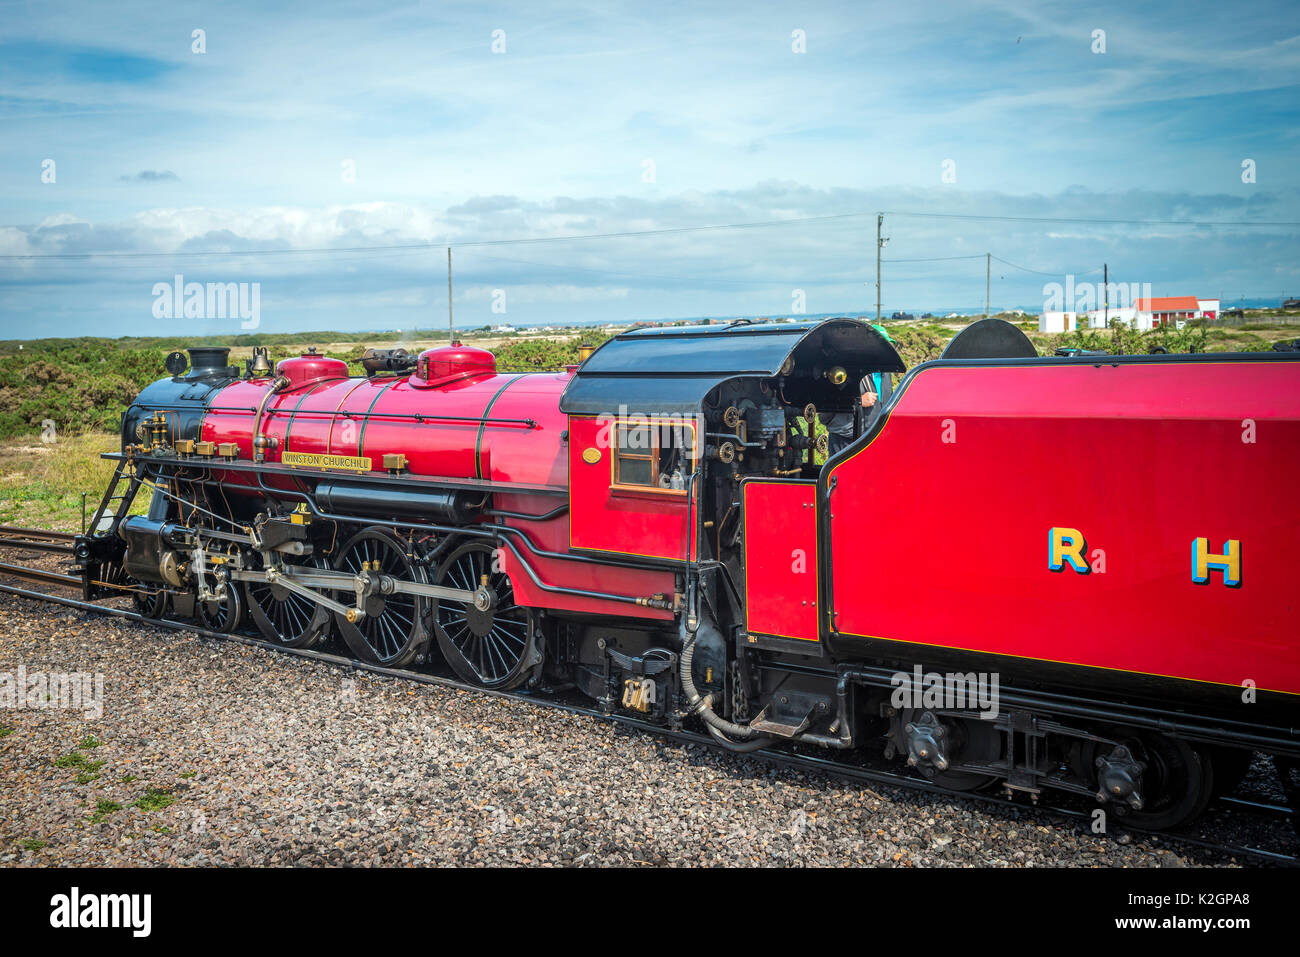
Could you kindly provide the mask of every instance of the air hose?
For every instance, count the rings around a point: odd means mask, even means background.
[[[684,643],[679,662],[680,680],[691,710],[704,721],[709,732],[719,743],[731,750],[741,752],[755,751],[767,746],[772,740],[766,736],[754,737],[757,733],[751,727],[726,720],[712,709],[712,694],[701,696],[694,684],[692,667],[697,630],[691,634]],[[700,622],[699,627],[713,629],[706,622]]]

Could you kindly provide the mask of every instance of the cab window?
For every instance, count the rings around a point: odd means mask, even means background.
[[[687,426],[684,436],[682,427],[660,427],[651,423],[634,420],[630,422],[620,422],[615,425],[615,434],[612,483],[614,487],[679,493],[684,495],[690,467],[684,446],[691,441],[692,435]]]

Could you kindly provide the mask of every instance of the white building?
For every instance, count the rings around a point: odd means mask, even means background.
[[[1043,333],[1060,333],[1076,330],[1079,313],[1075,312],[1044,310],[1039,317],[1038,332]]]
[[[1104,307],[1091,310],[1087,313],[1087,328],[1100,329],[1107,328],[1108,323],[1121,323],[1132,326],[1136,313],[1136,306],[1112,306],[1108,309]]]
[[[1177,297],[1156,297],[1139,299],[1136,304],[1134,324],[1137,329],[1148,330],[1165,326],[1180,328],[1189,320],[1202,318],[1211,319],[1217,318],[1219,310],[1219,300],[1200,299],[1194,296],[1179,296]]]
[[[1216,319],[1220,308],[1220,301],[1216,299],[1200,299],[1191,296],[1138,298],[1133,306],[1116,306],[1096,308],[1083,312],[1046,311],[1039,316],[1039,332],[1064,332],[1079,329],[1105,329],[1108,322],[1123,324],[1139,330],[1149,330],[1163,326],[1183,327],[1187,320],[1201,318]]]

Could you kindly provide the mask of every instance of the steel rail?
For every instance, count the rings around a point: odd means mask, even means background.
[[[78,588],[82,587],[82,578],[76,576],[4,562],[0,562],[0,574],[6,574],[32,581],[64,585]]]
[[[76,533],[44,529],[0,525],[0,536],[9,536],[43,540],[72,542],[76,537]]]
[[[246,635],[216,632],[188,622],[149,618],[139,613],[72,598],[28,590],[0,582],[0,592],[32,600],[59,604],[94,614],[101,614],[219,641],[225,641],[289,655],[343,669],[485,695],[605,721],[686,744],[708,748],[711,752],[738,757],[705,734],[681,729],[667,728],[621,714],[607,714],[594,707],[525,692],[485,689],[450,677],[369,663],[341,655],[310,649],[292,649]],[[971,792],[956,792],[909,774],[849,764],[829,758],[766,749],[743,755],[771,765],[821,773],[831,777],[896,787],[937,796],[966,800],[991,807],[1077,822],[1087,829],[1092,820],[1089,812],[1045,804],[1026,805],[1009,798]],[[1124,822],[1121,829],[1222,854],[1244,856],[1288,866],[1300,866],[1300,855],[1237,844],[1224,843],[1178,832],[1152,831]],[[1293,813],[1290,808],[1237,798],[1219,798],[1215,803],[1254,813],[1289,818]]]
[[[70,555],[74,554],[74,545],[54,540],[30,540],[23,538],[4,537],[0,535],[0,547],[12,548],[30,551],[42,551]]]

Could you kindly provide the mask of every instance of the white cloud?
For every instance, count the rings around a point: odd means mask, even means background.
[[[89,221],[85,220],[70,212],[64,212],[49,216],[42,220],[38,228],[41,229],[53,229],[59,227],[73,225],[90,225]]]

